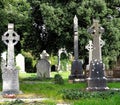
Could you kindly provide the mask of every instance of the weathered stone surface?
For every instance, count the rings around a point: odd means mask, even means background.
[[[16,57],[16,65],[18,68],[20,72],[25,72],[25,58],[22,54],[18,54]]]
[[[58,51],[58,65],[57,70],[60,71],[61,69],[61,63],[60,58],[61,60],[61,54],[64,53],[67,57],[68,55],[68,54],[65,48],[60,48]]]
[[[88,85],[87,90],[94,91],[94,90],[98,90],[100,91],[109,89],[106,85],[106,78],[104,72],[105,74],[104,69],[104,67],[102,61],[101,47],[104,45],[104,41],[102,41],[101,36],[101,35],[104,31],[104,30],[100,25],[98,20],[93,20],[93,24],[89,29],[88,31],[92,34],[93,38],[93,47],[92,56],[92,60],[90,64],[90,68],[89,73],[90,71],[88,78],[87,77]]]
[[[83,78],[83,74],[82,65],[81,61],[79,61],[78,56],[78,20],[76,16],[76,14],[73,21],[74,23],[74,61],[72,62],[71,71],[71,75],[69,77],[70,81],[72,79],[79,78]]]
[[[70,81],[72,79],[79,78],[83,78],[84,77],[83,74],[82,67],[82,63],[78,60],[74,60],[72,63],[71,71],[71,75],[69,77]]]
[[[2,89],[3,92],[1,93],[6,94],[19,94],[20,90],[19,92],[19,83],[18,74],[18,70],[12,69],[6,67],[5,69],[4,67],[4,71],[1,72],[3,72],[2,76],[3,82],[3,91]]]
[[[3,64],[4,65],[2,69],[2,73],[3,85],[2,93],[5,94],[18,94],[19,92],[19,82],[18,73],[18,69],[17,71],[15,67],[14,56],[14,45],[16,45],[19,40],[20,37],[19,36],[13,29],[14,29],[14,24],[8,24],[8,31],[4,33],[4,35],[2,37],[3,42],[8,46],[7,56],[7,60],[6,64],[7,65]]]
[[[40,59],[42,60],[39,60],[36,66],[37,70],[37,76],[40,78],[50,78],[51,67],[49,62],[45,59]]]
[[[101,90],[99,91],[104,90],[110,89],[106,86],[106,84],[107,79],[104,75],[104,69],[102,61],[96,60],[95,60],[91,62],[90,67],[90,71],[89,78],[87,78],[88,84],[87,90],[94,91],[95,90],[99,90],[97,91]]]
[[[87,66],[86,65],[86,70],[89,70],[90,62],[92,61],[92,57],[93,45],[91,40],[89,40],[89,44],[86,46],[85,47],[89,52],[89,62]]]

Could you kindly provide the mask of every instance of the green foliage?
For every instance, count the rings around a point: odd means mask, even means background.
[[[65,99],[74,100],[84,99],[89,98],[87,99],[92,98],[97,98],[108,99],[112,97],[117,94],[118,95],[120,95],[120,91],[113,91],[113,90],[98,92],[100,91],[94,92],[89,92],[78,89],[64,89],[60,92],[63,94],[63,98]]]
[[[54,53],[54,55],[57,54],[59,48],[65,46],[68,52],[74,51],[73,50],[73,19],[75,14],[78,18],[79,40],[79,48],[80,46],[79,54],[82,59],[86,56],[88,56],[87,52],[85,49],[86,44],[87,46],[88,40],[92,38],[91,37],[87,32],[87,28],[92,25],[93,21],[93,19],[99,19],[100,21],[101,26],[105,27],[105,32],[102,36],[102,38],[105,42],[106,43],[102,50],[103,58],[105,60],[105,64],[107,64],[107,68],[109,68],[109,62],[113,61],[117,62],[117,59],[120,55],[120,50],[119,52],[120,46],[120,17],[120,11],[119,13],[120,1],[118,0],[61,0],[9,0],[1,0],[0,3],[0,18],[1,22],[0,27],[1,27],[0,31],[0,35],[3,35],[6,30],[7,32],[7,24],[11,22],[15,24],[15,31],[19,34],[21,39],[19,43],[15,46],[16,50],[16,53],[21,52],[21,48],[22,49],[27,52],[31,52],[34,56],[38,58],[39,57],[39,53],[43,51],[44,49],[48,51],[49,55],[50,54]],[[40,30],[36,29],[33,25],[37,20],[39,24],[45,24],[48,34],[47,40],[42,40],[40,36]],[[4,51],[6,46],[1,39],[0,44],[0,53]],[[36,9],[36,11],[33,10]],[[39,7],[41,8],[36,8]],[[110,16],[112,17],[107,17]]]
[[[23,52],[25,51],[22,52],[25,58],[25,69],[26,67],[25,71],[29,73],[33,73],[36,72],[36,66],[35,68],[36,64],[35,66],[36,62],[36,60],[34,60],[34,56],[32,56],[30,52]]]
[[[64,83],[64,81],[61,75],[60,74],[56,74],[54,77],[54,83],[57,84],[63,85]]]
[[[0,68],[0,83],[2,80],[2,72]]]

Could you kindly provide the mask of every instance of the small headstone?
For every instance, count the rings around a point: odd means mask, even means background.
[[[18,54],[16,57],[16,65],[20,71],[21,72],[25,72],[25,58],[22,54]]]
[[[16,45],[20,38],[18,34],[14,31],[14,24],[8,24],[8,31],[4,33],[3,37],[2,35],[2,40],[8,47],[7,56],[7,60],[5,68],[2,69],[2,75],[3,83],[2,94],[16,94],[20,93],[19,88],[19,83],[18,72],[20,71],[16,70],[14,60],[14,45]]]
[[[71,73],[69,77],[69,80],[73,80],[77,78],[83,78],[83,74],[82,65],[81,61],[78,59],[78,20],[76,16],[76,14],[73,21],[74,21],[74,61],[72,63],[71,69]]]
[[[37,69],[37,76],[40,78],[50,78],[51,67],[49,62],[48,59],[49,55],[45,50],[39,55],[41,56],[41,60],[38,60],[36,67]]]
[[[103,45],[104,44],[102,40],[101,39],[101,35],[104,31],[104,30],[100,25],[98,20],[93,20],[93,25],[89,28],[89,32],[93,35],[93,47],[92,56],[92,60],[90,64],[89,75],[87,79],[88,85],[87,90],[92,91],[101,91],[110,89],[106,86],[106,80],[107,80],[104,73],[105,73],[104,70],[104,64],[102,62],[101,48]]]

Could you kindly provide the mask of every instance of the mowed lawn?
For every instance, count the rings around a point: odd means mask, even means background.
[[[68,103],[72,105],[119,105],[120,101],[120,94],[115,94],[110,97],[108,95],[104,94],[106,98],[96,97],[81,96],[81,98],[77,99],[73,99],[74,95],[73,93],[72,95],[72,90],[78,90],[85,91],[86,87],[87,87],[87,83],[86,82],[76,83],[69,83],[68,81],[68,77],[70,73],[71,72],[62,72],[56,73],[58,72],[52,72],[51,74],[51,78],[49,79],[41,79],[37,78],[37,77],[36,73],[20,73],[19,80],[20,78],[20,90],[24,93],[16,97],[31,98],[39,98],[37,97],[47,98],[50,100],[45,103],[48,105],[50,104],[48,103],[52,103],[49,105],[56,105],[58,103]],[[54,83],[54,78],[55,74],[59,74],[63,77],[64,81],[64,83],[63,85],[57,84]],[[110,88],[120,88],[120,82],[111,82],[113,83],[109,83],[106,85]],[[64,91],[65,90],[70,90],[71,92],[69,95],[71,95],[71,99],[67,99],[62,96],[64,95],[62,91]],[[1,92],[2,90],[2,82],[0,86]],[[83,95],[85,95],[84,93]]]

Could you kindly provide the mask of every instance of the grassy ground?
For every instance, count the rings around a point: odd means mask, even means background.
[[[54,83],[54,79],[53,79],[55,74],[59,74],[55,72],[51,73],[51,79],[38,79],[35,73],[20,73],[20,90],[24,93],[16,97],[32,98],[39,97],[48,98],[51,100],[42,101],[44,102],[35,103],[35,102],[31,104],[29,103],[31,105],[56,105],[58,103],[70,103],[72,105],[119,105],[120,101],[119,96],[120,98],[120,94],[115,94],[110,97],[109,97],[105,94],[104,94],[106,98],[96,97],[87,98],[88,96],[87,97],[83,96],[79,99],[78,100],[72,99],[63,99],[63,93],[60,91],[65,90],[71,90],[72,92],[72,89],[76,90],[81,89],[79,90],[84,90],[87,86],[87,84],[85,83],[75,83],[73,84],[68,82],[68,75],[71,73],[67,72],[61,72],[59,73],[63,78],[65,82],[63,85],[55,84]],[[107,83],[108,87],[113,88],[120,88],[120,82],[116,82],[118,83]],[[11,105],[26,105],[26,103],[17,104],[13,103]],[[4,104],[1,105],[9,105],[11,104],[9,103],[6,103]],[[0,89],[2,90],[2,85],[0,85]],[[72,94],[70,95],[74,97],[74,94]]]

